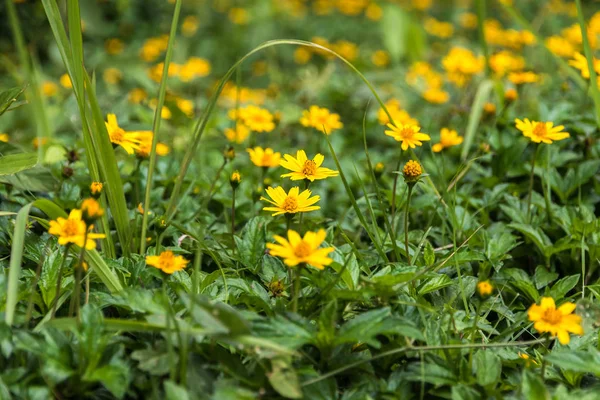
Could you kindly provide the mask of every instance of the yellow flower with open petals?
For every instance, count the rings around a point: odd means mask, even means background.
[[[275,188],[270,187],[266,189],[266,192],[272,200],[262,197],[259,199],[271,203],[274,207],[266,207],[262,210],[269,211],[273,211],[272,217],[282,214],[292,214],[302,212],[307,212],[320,209],[320,207],[315,205],[320,199],[319,195],[311,197],[312,193],[311,191],[307,189],[300,193],[299,187],[294,187],[290,189],[289,193],[286,193],[284,189],[280,186]]]
[[[401,104],[399,100],[392,98],[385,103],[385,106],[391,116],[394,123],[401,124],[418,125],[418,121],[410,116],[408,112],[401,108]],[[385,125],[392,122],[387,114],[383,108],[379,108],[377,116],[380,124]]]
[[[53,235],[58,236],[58,243],[61,245],[74,244],[80,247],[84,246],[84,239],[85,241],[85,248],[88,250],[93,250],[96,246],[95,239],[100,239],[106,236],[103,234],[98,234],[88,232],[93,228],[92,224],[88,227],[82,217],[82,211],[78,209],[73,209],[67,218],[60,217],[55,220],[50,221],[48,232]],[[86,230],[88,231],[86,239]]]
[[[270,111],[253,105],[249,105],[239,109],[237,113],[235,109],[231,110],[230,111],[229,115],[231,119],[236,120],[236,114],[238,114],[240,122],[252,131],[257,132],[272,132],[275,128],[274,116]]]
[[[526,118],[523,120],[517,119],[515,120],[517,129],[521,131],[525,137],[529,138],[536,143],[545,143],[550,144],[554,141],[562,140],[567,138],[571,135],[567,132],[563,132],[564,126],[554,126],[553,122],[543,122],[531,121]]]
[[[300,122],[304,127],[312,127],[323,133],[331,134],[335,130],[343,128],[343,123],[339,120],[340,116],[335,113],[331,113],[327,108],[323,108],[313,105],[308,110],[304,110]]]
[[[289,229],[287,233],[288,239],[275,234],[274,239],[280,244],[271,243],[267,243],[267,247],[270,251],[270,255],[281,257],[286,265],[292,267],[305,263],[321,270],[332,263],[332,259],[328,257],[328,254],[334,251],[334,247],[319,248],[326,236],[326,231],[321,229],[317,232],[307,232],[303,238],[295,231]]]
[[[288,177],[293,181],[307,179],[312,182],[315,180],[325,179],[329,177],[337,176],[339,172],[321,166],[324,160],[324,156],[318,153],[312,160],[308,159],[304,150],[298,150],[295,158],[288,154],[284,155],[284,160],[280,161],[280,165],[293,172],[281,175],[281,177]]]
[[[140,141],[140,145],[135,151],[136,155],[141,158],[146,158],[150,155],[152,147],[153,135],[153,131],[140,131],[136,132],[131,133],[137,133]],[[166,144],[158,142],[156,145],[156,154],[159,156],[165,156],[170,152],[170,148]]]
[[[235,128],[229,128],[225,129],[224,134],[230,142],[234,142],[240,144],[244,142],[247,138],[249,136],[250,132],[248,128],[242,124],[237,124]]]
[[[140,147],[142,140],[140,137],[139,132],[127,132],[119,126],[115,114],[108,114],[107,117],[106,126],[110,139],[113,144],[121,146],[128,154],[134,154],[135,151],[140,149]]]
[[[513,72],[508,75],[508,79],[515,85],[519,85],[527,83],[535,83],[540,80],[540,76],[534,72],[528,71],[523,72]]]
[[[442,128],[440,132],[440,142],[433,145],[431,149],[435,152],[440,152],[444,149],[450,147],[461,144],[463,142],[464,138],[458,135],[457,131],[446,128]]]
[[[564,345],[570,343],[570,338],[569,333],[583,335],[583,329],[581,325],[581,317],[575,314],[572,314],[576,307],[576,303],[566,302],[556,309],[555,301],[550,297],[542,297],[540,305],[532,304],[528,311],[528,317],[531,322],[534,322],[534,328],[541,333],[549,332],[552,337],[557,337],[560,343]]]
[[[171,274],[177,271],[183,270],[186,266],[188,262],[184,257],[180,256],[175,256],[172,251],[167,250],[158,255],[150,256],[146,256],[146,264],[154,267],[159,269],[168,274]]]
[[[402,142],[401,146],[402,150],[407,150],[409,147],[414,149],[417,146],[422,146],[422,141],[429,141],[431,137],[427,134],[420,132],[420,127],[416,125],[406,125],[398,123],[398,127],[391,124],[386,124],[390,130],[386,130],[385,134],[392,137],[397,141]]]

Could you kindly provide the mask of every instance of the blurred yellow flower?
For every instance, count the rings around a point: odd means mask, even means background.
[[[0,133],[0,142],[8,143],[9,142],[9,138],[8,134],[4,133]]]
[[[121,71],[119,69],[111,67],[104,70],[103,75],[103,79],[106,83],[114,85],[118,84],[121,80],[123,75]]]
[[[513,72],[508,75],[509,81],[516,85],[519,85],[527,83],[534,83],[540,81],[540,76],[534,72],[526,71],[524,72]]]
[[[47,97],[51,97],[57,94],[58,92],[58,88],[57,84],[51,81],[44,81],[41,86],[41,90],[43,95]]]
[[[426,10],[430,8],[432,6],[433,0],[411,0],[411,3],[412,7],[418,10]]]
[[[459,22],[462,27],[466,29],[476,29],[477,27],[478,19],[476,14],[469,12],[465,12],[460,15]]]
[[[348,61],[354,61],[357,57],[359,52],[358,50],[358,46],[355,44],[345,40],[341,40],[336,42],[332,49]]]
[[[535,143],[545,143],[550,144],[554,141],[562,140],[567,138],[571,135],[567,132],[563,132],[564,126],[561,125],[554,127],[553,122],[543,122],[531,121],[526,118],[523,120],[517,119],[515,120],[517,129],[521,131],[525,137],[527,137]]]
[[[123,41],[117,38],[112,38],[105,41],[105,49],[108,54],[113,55],[117,55],[122,53],[124,49],[124,45]]]
[[[401,124],[414,125],[418,125],[418,121],[410,116],[409,113],[401,108],[401,104],[398,99],[392,98],[385,103],[385,106],[391,116],[394,123]],[[388,115],[382,107],[378,111],[378,120],[380,124],[385,125],[391,123],[390,119]]]
[[[493,291],[493,287],[489,280],[484,280],[486,281],[481,281],[477,283],[477,290],[479,294],[481,297],[485,297],[491,295]]]
[[[188,117],[192,117],[194,114],[194,105],[192,101],[188,99],[177,97],[175,100],[175,102],[180,111]]]
[[[541,333],[549,332],[552,337],[557,337],[560,343],[566,346],[570,341],[570,333],[578,335],[583,335],[583,329],[581,325],[581,317],[573,313],[576,308],[576,304],[569,302],[563,304],[556,309],[555,301],[550,297],[542,297],[540,305],[532,304],[528,311],[528,317],[531,322],[534,322],[534,328]]]
[[[245,107],[238,109],[239,115],[239,121],[252,131],[257,132],[270,132],[275,129],[274,116],[267,110],[253,105],[249,105]],[[236,120],[236,110],[232,109],[229,113],[229,117],[234,120]]]
[[[469,82],[472,76],[481,72],[484,67],[484,59],[467,49],[458,47],[453,47],[447,55],[442,60],[442,64],[448,75],[448,80],[459,87],[463,87],[468,82]]]
[[[229,20],[233,23],[237,25],[244,25],[248,24],[250,18],[249,15],[248,11],[246,9],[242,8],[235,7],[230,9],[228,15]]]
[[[390,62],[390,57],[388,52],[384,50],[377,50],[372,54],[371,59],[372,62],[375,66],[380,67],[386,67]]]
[[[60,83],[63,87],[67,89],[71,89],[72,87],[72,83],[69,75],[65,73],[60,78]]]
[[[369,20],[374,21],[378,21],[382,18],[383,14],[383,10],[382,9],[377,3],[373,2],[367,6],[367,7],[365,11],[365,15]]]
[[[313,104],[308,110],[304,110],[300,122],[305,127],[312,127],[329,135],[335,130],[343,128],[343,123],[339,120],[340,116],[335,113],[331,113],[328,109],[319,107]]]
[[[160,253],[160,255],[146,256],[146,264],[153,267],[157,268],[167,274],[172,274],[185,268],[188,262],[184,257],[180,256],[175,256],[173,252],[169,250],[167,250]]]
[[[290,189],[289,193],[286,193],[284,189],[280,186],[275,188],[270,187],[266,189],[266,193],[272,200],[262,197],[260,199],[268,202],[274,206],[264,207],[263,210],[275,212],[271,216],[275,216],[283,214],[291,214],[303,212],[308,212],[320,209],[320,207],[313,205],[321,199],[319,195],[311,197],[312,193],[311,191],[307,189],[300,193],[299,187],[294,187]]]
[[[85,221],[89,223],[103,216],[104,214],[104,210],[96,199],[92,198],[88,198],[82,201],[81,208],[82,216]]]
[[[100,195],[103,189],[103,184],[100,182],[92,182],[90,185],[90,192],[93,196],[97,196],[96,197]]]
[[[153,81],[158,82],[162,81],[162,76],[164,68],[164,61],[148,68],[148,75]],[[174,63],[170,63],[168,71],[168,77],[173,77],[179,75],[182,68],[182,66],[178,64]]]
[[[312,54],[307,48],[303,47],[297,47],[295,51],[294,52],[294,61],[298,64],[303,65],[309,62],[312,56]]]
[[[453,36],[454,32],[454,28],[451,23],[439,21],[434,18],[427,18],[424,22],[424,27],[427,33],[431,34],[430,35],[445,39]]]
[[[283,258],[285,264],[290,267],[294,267],[300,264],[308,264],[320,270],[322,270],[334,261],[327,255],[335,250],[333,247],[320,248],[326,236],[326,231],[321,229],[317,232],[306,232],[303,238],[295,230],[288,230],[287,235],[287,240],[283,237],[276,235],[273,237],[278,244],[270,243],[266,245],[272,256]]]
[[[247,127],[240,123],[238,123],[235,128],[236,129],[230,128],[225,129],[224,134],[229,141],[240,144],[244,142],[250,134],[250,130]]]
[[[495,75],[502,77],[511,72],[518,71],[522,70],[525,66],[525,62],[524,58],[513,53],[509,51],[504,50],[492,55],[490,58],[490,66],[492,70],[497,74]]]
[[[264,148],[257,146],[256,147],[247,149],[251,161],[255,166],[268,168],[269,167],[274,167],[279,166],[280,161],[281,157],[281,153],[275,152],[270,148]]]
[[[161,110],[161,118],[167,120],[171,119],[172,117],[172,113],[170,109],[166,106],[163,106]],[[153,110],[155,111],[158,103],[158,99],[154,98],[155,99],[151,99],[148,103],[148,106]]]
[[[449,102],[449,93],[443,90],[435,88],[429,88],[423,92],[423,98],[430,103],[435,104],[443,104]]]
[[[588,63],[586,57],[580,53],[574,53],[574,59],[569,61],[569,64],[580,71],[582,77],[586,79],[590,79],[590,71]],[[597,74],[600,74],[600,60],[595,58],[593,60],[594,71],[595,70]]]
[[[192,15],[185,17],[182,24],[182,34],[187,37],[191,37],[192,36],[196,33],[199,27],[199,22],[197,17]]]
[[[141,141],[140,137],[139,132],[127,132],[120,127],[115,114],[108,114],[107,117],[106,126],[110,139],[111,143],[121,146],[128,154],[134,154],[134,152],[140,148]]]
[[[295,158],[288,154],[284,154],[284,160],[281,160],[279,164],[292,172],[281,175],[282,178],[288,177],[293,181],[306,179],[310,181],[325,179],[329,177],[337,176],[339,172],[321,166],[324,160],[324,156],[321,154],[317,154],[312,160],[307,158],[307,156],[304,150],[298,150]]]
[[[147,98],[148,96],[147,91],[142,88],[133,88],[128,94],[128,101],[131,103],[135,104],[139,104]]]
[[[351,16],[355,16],[361,14],[368,4],[370,0],[336,0],[336,7],[342,14]]]
[[[484,112],[487,114],[491,115],[496,113],[496,109],[497,109],[495,104],[490,102],[486,102],[483,107]]]
[[[397,141],[401,142],[401,146],[402,150],[407,150],[409,147],[414,149],[417,146],[422,146],[422,141],[429,141],[431,137],[427,134],[420,132],[420,127],[416,125],[406,125],[396,122],[397,126],[391,124],[387,124],[387,127],[391,130],[386,130],[385,134],[392,137]]]
[[[48,142],[48,138],[46,137],[36,137],[32,140],[32,144],[35,149],[37,149],[41,146],[45,146]]]
[[[198,57],[190,57],[180,68],[178,71],[179,79],[183,82],[188,82],[198,77],[204,77],[210,74],[211,70],[211,65],[209,61],[205,59]]]
[[[441,152],[443,149],[454,146],[459,145],[463,142],[464,138],[461,136],[459,136],[456,130],[453,130],[443,127],[440,132],[440,142],[433,145],[431,149],[435,152]]]
[[[139,147],[135,149],[135,153],[137,157],[144,158],[148,158],[151,152],[152,147],[153,135],[153,131],[139,131],[135,133],[137,133],[140,141]],[[170,148],[166,144],[158,142],[156,146],[156,154],[159,156],[165,156],[170,152]]]
[[[106,236],[103,234],[98,234],[89,232],[94,226],[88,226],[82,218],[82,211],[79,209],[73,209],[67,218],[60,217],[55,220],[50,221],[48,232],[53,235],[58,236],[58,243],[61,245],[74,244],[80,247],[84,247],[88,250],[92,250],[96,248],[96,244],[95,239],[100,239]]]
[[[566,58],[570,58],[574,56],[576,52],[576,48],[571,42],[564,38],[555,34],[554,36],[549,37],[545,40],[545,44],[548,49],[554,54],[560,57]]]
[[[161,35],[163,36],[150,38],[145,41],[140,51],[140,56],[143,61],[150,62],[154,61],[167,49],[168,45],[168,35]]]

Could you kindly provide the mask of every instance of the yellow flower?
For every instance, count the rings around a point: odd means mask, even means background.
[[[82,217],[82,211],[78,209],[73,209],[67,219],[60,217],[56,220],[50,221],[48,232],[53,235],[58,236],[58,243],[61,245],[74,244],[80,247],[84,247],[84,242],[86,231],[92,230],[93,226],[88,227]],[[105,238],[105,234],[88,233],[85,242],[85,248],[88,250],[93,250],[96,246],[95,239]]]
[[[298,150],[295,158],[288,154],[283,155],[285,160],[280,161],[280,165],[293,172],[281,175],[281,177],[288,177],[293,181],[307,179],[312,182],[315,180],[325,179],[331,177],[337,176],[339,172],[321,166],[324,160],[324,155],[318,154],[311,160],[308,159],[304,150]]]
[[[232,185],[233,187],[234,185],[237,187],[241,181],[241,174],[237,170],[233,172],[230,177],[230,182]]]
[[[243,8],[231,8],[229,11],[228,16],[229,20],[233,23],[237,25],[244,25],[248,23],[249,21],[249,15],[247,10]]]
[[[526,367],[530,367],[532,364],[536,366],[540,364],[535,360],[531,359],[529,355],[527,353],[523,353],[519,352],[518,354],[519,358],[523,359],[525,361],[525,365]]]
[[[194,113],[194,105],[192,101],[188,99],[177,97],[175,100],[175,102],[180,111],[188,117],[192,117]]]
[[[441,38],[447,38],[452,37],[454,32],[454,28],[451,23],[439,21],[434,18],[427,18],[424,23],[424,28],[430,35],[435,36]]]
[[[414,182],[418,180],[422,173],[422,168],[418,161],[410,160],[405,164],[402,171],[405,181],[410,182]]]
[[[106,83],[114,85],[119,83],[121,81],[122,77],[122,73],[119,69],[115,68],[108,68],[104,70],[103,75],[103,79]]]
[[[253,149],[248,147],[247,151],[253,164],[259,167],[275,167],[279,165],[281,157],[281,155],[279,152],[275,152],[270,148],[266,148],[264,149],[258,146]]]
[[[188,262],[184,257],[180,256],[175,256],[172,251],[168,250],[162,252],[157,256],[146,256],[146,265],[152,266],[161,270],[167,274],[171,274],[178,271],[183,270]]]
[[[356,44],[344,40],[340,40],[334,45],[332,50],[336,52],[344,58],[350,61],[354,61],[358,55],[358,48]],[[348,0],[343,0],[346,1]]]
[[[90,193],[94,196],[99,196],[101,193],[103,189],[103,184],[100,182],[92,182],[90,186]]]
[[[95,198],[88,198],[83,201],[81,205],[82,216],[85,221],[91,222],[103,216],[104,214],[104,210]]]
[[[225,129],[224,134],[230,142],[234,142],[240,144],[246,140],[250,133],[249,129],[245,125],[238,123],[235,128],[229,128]]]
[[[239,109],[239,118],[244,125],[251,130],[257,132],[270,132],[275,129],[274,116],[267,110],[253,105],[249,105]],[[231,110],[230,117],[233,116],[235,121],[235,110]]]
[[[260,200],[264,200],[270,203],[275,207],[264,207],[263,210],[268,211],[273,211],[273,217],[282,214],[292,214],[302,212],[307,212],[321,209],[313,204],[317,203],[320,199],[319,195],[311,197],[312,193],[311,191],[307,189],[300,193],[299,187],[294,187],[290,189],[289,193],[286,193],[284,189],[280,186],[275,188],[270,187],[265,190],[271,200],[261,196]]]
[[[420,132],[420,127],[416,125],[406,125],[398,123],[398,127],[391,124],[387,124],[387,127],[391,130],[386,130],[385,134],[392,137],[397,141],[402,142],[401,146],[402,150],[407,150],[409,147],[414,149],[417,146],[422,146],[422,141],[429,141],[431,137],[427,134]]]
[[[211,65],[209,61],[205,59],[197,57],[190,57],[180,68],[178,72],[179,78],[182,82],[188,82],[198,77],[204,77],[210,74],[211,70]]]
[[[152,147],[153,135],[153,131],[137,131],[137,136],[140,141],[139,148],[135,149],[135,153],[138,157],[143,158],[149,157]],[[170,152],[170,148],[166,144],[158,142],[156,146],[156,154],[159,156],[165,156]]]
[[[486,281],[481,281],[477,283],[477,290],[479,294],[481,297],[485,297],[491,295],[493,291],[493,287],[489,280],[484,280]]]
[[[161,81],[164,68],[164,61],[153,66],[148,69],[148,75],[153,81],[157,82]],[[182,66],[178,64],[174,63],[170,63],[167,75],[170,77],[178,76],[182,68]]]
[[[54,82],[50,81],[44,81],[41,86],[41,90],[43,95],[47,97],[51,97],[57,94],[58,91],[58,87]]]
[[[380,67],[386,67],[390,62],[390,57],[388,52],[384,50],[377,50],[372,54],[371,59],[372,62],[375,66]]]
[[[120,39],[116,38],[112,38],[107,40],[106,39],[105,46],[106,52],[111,55],[116,55],[122,53],[124,48],[124,44]]]
[[[449,93],[443,90],[435,88],[430,88],[423,92],[423,98],[430,103],[435,104],[443,104],[449,101]]]
[[[540,77],[537,73],[526,71],[528,72],[513,72],[509,74],[508,78],[513,84],[518,85],[528,83],[534,83],[540,81]]]
[[[335,113],[331,113],[328,109],[319,107],[313,104],[308,110],[304,110],[300,122],[304,127],[312,127],[321,132],[327,133],[329,136],[334,130],[343,128],[343,123],[339,120],[340,116]]]
[[[307,48],[303,47],[298,47],[294,52],[294,60],[297,64],[302,65],[306,64],[312,58],[312,54]]]
[[[435,152],[441,152],[445,148],[451,147],[456,145],[460,145],[463,142],[464,138],[458,135],[457,131],[446,128],[442,128],[440,132],[440,142],[433,145],[431,149]]]
[[[569,58],[574,56],[576,52],[576,48],[570,41],[560,36],[556,35],[546,38],[545,43],[546,47],[554,54],[560,57]]]
[[[65,73],[60,78],[60,83],[63,87],[67,89],[71,89],[72,87],[72,83],[69,75]]]
[[[266,245],[272,256],[281,257],[286,265],[293,267],[302,264],[307,264],[321,270],[332,263],[332,259],[327,256],[334,251],[334,247],[319,248],[325,239],[326,235],[326,231],[321,229],[317,232],[308,232],[302,237],[295,231],[289,229],[287,233],[288,239],[275,234],[274,239],[280,244],[270,243]]]
[[[450,51],[442,60],[442,64],[448,75],[448,79],[459,87],[463,86],[470,80],[472,76],[482,71],[484,67],[484,61],[483,57],[477,56],[468,49],[458,47],[454,47]]]
[[[182,32],[184,36],[189,37],[193,36],[196,32],[197,31],[199,26],[199,22],[197,17],[192,15],[184,18],[182,25]]]
[[[583,335],[583,329],[581,325],[581,319],[578,315],[572,314],[576,307],[576,303],[566,302],[556,309],[555,301],[549,297],[542,297],[540,305],[532,304],[528,311],[528,317],[531,322],[534,322],[534,328],[541,333],[549,332],[552,337],[558,337],[559,342],[564,345],[570,343],[570,338],[569,333]]]
[[[139,150],[141,144],[141,140],[138,132],[127,132],[121,128],[118,124],[115,114],[108,114],[107,117],[106,126],[110,139],[111,143],[121,146],[129,154],[134,154],[135,150]]]
[[[478,23],[477,15],[473,13],[469,12],[465,12],[460,15],[460,24],[463,28],[468,29],[473,29],[477,28],[477,21]]]
[[[496,105],[492,103],[488,102],[486,102],[483,108],[485,113],[491,115],[496,113]]]
[[[402,109],[399,100],[393,98],[387,101],[385,105],[392,118],[394,123],[401,124],[414,125],[418,125],[418,121],[410,116],[408,112]],[[385,125],[391,123],[390,119],[388,115],[382,107],[378,111],[378,119],[380,124]]]
[[[382,18],[383,14],[383,10],[382,9],[379,5],[375,3],[370,3],[372,4],[369,4],[365,11],[365,16],[372,21],[378,21]]]
[[[490,66],[493,71],[500,77],[504,76],[508,73],[522,70],[525,66],[525,62],[524,58],[513,53],[505,50],[495,54],[490,57]]]
[[[33,147],[36,149],[37,149],[41,146],[45,146],[48,142],[48,138],[46,137],[35,137],[32,142]]]
[[[518,92],[514,89],[511,88],[511,89],[506,90],[504,94],[504,97],[507,102],[513,102],[517,100],[518,98]]]
[[[8,134],[4,133],[0,133],[0,142],[3,142],[7,143],[9,142],[9,138]]]
[[[583,78],[588,79],[590,78],[590,72],[588,63],[586,57],[580,53],[575,53],[574,59],[569,61],[569,64],[579,70]],[[595,70],[597,74],[600,74],[600,60],[594,58],[593,61],[594,70]]]
[[[150,38],[145,41],[140,51],[140,56],[142,60],[148,62],[152,62],[156,60],[167,48],[168,44],[168,35],[161,35],[163,36]]]
[[[171,119],[172,117],[172,113],[168,107],[163,105],[161,109],[161,118],[167,120]],[[158,103],[158,99],[154,98],[149,101],[148,105],[151,109],[155,111]]]
[[[139,104],[147,98],[148,96],[147,92],[144,89],[140,88],[133,88],[128,94],[128,101],[131,103],[135,104]]]
[[[411,5],[416,9],[421,10],[425,10],[429,9],[432,5],[433,0],[411,0]]]
[[[563,132],[564,126],[561,125],[554,127],[553,122],[543,122],[531,121],[526,118],[523,120],[517,119],[515,120],[517,129],[521,131],[525,137],[529,138],[536,143],[545,143],[550,144],[554,141],[564,140],[570,136],[568,132]]]

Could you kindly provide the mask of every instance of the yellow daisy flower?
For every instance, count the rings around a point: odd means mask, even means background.
[[[288,193],[281,187],[274,188],[270,187],[265,190],[271,200],[261,196],[260,200],[266,201],[272,204],[274,207],[266,207],[262,210],[269,211],[273,211],[272,217],[282,214],[292,214],[302,212],[307,212],[321,209],[319,208],[321,207],[313,205],[321,199],[319,195],[311,197],[312,193],[311,191],[307,189],[300,193],[299,187],[292,187]]]
[[[540,305],[532,304],[528,311],[528,317],[531,322],[534,322],[534,328],[541,333],[548,332],[554,337],[558,337],[559,342],[564,345],[570,343],[570,338],[569,333],[583,335],[583,329],[581,325],[581,317],[577,315],[572,314],[576,307],[576,303],[566,302],[556,309],[555,301],[549,297],[542,297]]]
[[[552,122],[543,122],[531,121],[526,118],[524,120],[516,119],[516,128],[522,132],[524,136],[529,138],[536,143],[541,143],[539,142],[550,144],[554,141],[562,140],[567,138],[571,135],[567,132],[563,132],[564,126],[560,125],[555,127]]]
[[[240,144],[244,142],[247,138],[249,136],[250,132],[248,128],[242,124],[237,124],[236,128],[229,128],[225,129],[224,134],[230,142],[234,142]]]
[[[288,177],[293,181],[307,179],[312,182],[315,180],[325,179],[329,177],[337,176],[339,172],[321,166],[324,160],[324,156],[322,154],[318,154],[311,160],[308,159],[304,150],[298,150],[295,158],[288,154],[284,155],[284,160],[280,161],[280,165],[293,172],[281,175],[281,177]]]
[[[149,157],[152,148],[153,132],[151,131],[138,131],[137,133],[140,141],[139,148],[135,149],[135,153],[138,157],[143,158]],[[156,146],[156,154],[159,156],[165,156],[170,152],[170,148],[166,144],[158,142]]]
[[[239,109],[239,119],[244,125],[252,131],[259,132],[270,132],[274,130],[275,126],[273,114],[267,110],[253,105],[249,105]],[[236,114],[235,110],[231,110],[229,118],[236,119]]]
[[[484,280],[486,281],[481,281],[477,283],[477,290],[480,296],[485,297],[491,295],[493,291],[493,287],[489,280]]]
[[[429,141],[431,137],[427,134],[419,132],[421,128],[416,125],[405,125],[398,122],[398,127],[391,124],[386,124],[390,130],[386,130],[385,134],[392,137],[397,141],[402,142],[401,146],[402,150],[407,150],[409,147],[414,149],[417,146],[422,146],[422,141]]]
[[[60,217],[55,220],[50,221],[48,232],[53,235],[58,236],[58,243],[61,245],[66,245],[71,243],[81,247],[84,245],[84,241],[86,230],[91,230],[93,226],[88,227],[82,217],[82,211],[78,209],[73,209],[67,219]],[[85,242],[85,248],[88,250],[93,250],[96,246],[95,239],[100,239],[105,237],[105,234],[88,233]]]
[[[292,267],[305,263],[321,270],[333,262],[327,255],[335,250],[333,247],[319,248],[326,236],[326,231],[321,229],[317,232],[307,232],[303,238],[295,231],[291,230],[287,232],[288,240],[275,234],[274,239],[280,244],[271,243],[267,243],[267,247],[270,251],[270,255],[281,257],[286,265]]]
[[[440,132],[440,142],[433,145],[431,149],[435,152],[440,152],[444,149],[450,147],[461,144],[463,142],[464,138],[458,135],[457,131],[446,128],[442,128]]]
[[[107,117],[106,126],[110,139],[113,144],[121,146],[128,154],[134,154],[135,151],[140,149],[142,141],[139,136],[139,132],[127,132],[119,126],[115,114],[108,114]]]
[[[274,167],[279,165],[281,157],[281,155],[279,152],[275,152],[270,148],[266,148],[264,149],[258,146],[253,149],[248,147],[247,151],[253,164],[259,167]]]
[[[146,256],[146,264],[154,267],[159,269],[168,274],[171,274],[177,271],[183,270],[188,262],[184,257],[180,256],[175,256],[171,250],[167,250],[158,255],[150,256]]]
[[[335,130],[343,128],[343,123],[338,119],[340,118],[339,114],[331,113],[328,109],[319,107],[313,104],[308,110],[304,110],[300,122],[304,127],[312,127],[323,133],[331,134]]]

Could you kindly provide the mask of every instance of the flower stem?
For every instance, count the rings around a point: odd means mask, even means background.
[[[533,188],[534,180],[534,176],[535,164],[540,147],[540,145],[536,143],[536,148],[533,156],[531,164],[530,181],[528,197],[527,204],[527,221],[530,222],[531,216],[531,204]]]
[[[236,194],[236,190],[235,187],[232,191],[232,197],[231,218],[231,233],[233,246],[234,252],[235,250],[235,206]]]
[[[57,307],[59,299],[60,292],[62,281],[63,269],[67,259],[68,253],[70,247],[70,243],[65,246],[63,254],[63,258],[59,267],[56,289],[55,294],[51,315],[51,319],[53,319],[57,310]]]
[[[83,268],[83,263],[85,255],[86,246],[88,234],[88,230],[86,229],[84,236],[83,246],[82,247],[79,255],[79,259],[75,273],[75,285],[69,308],[69,316],[72,316],[74,311],[76,314],[78,322],[79,320],[79,308],[80,302],[79,298],[80,294],[81,276],[81,271]]]
[[[396,200],[396,194],[397,184],[399,176],[399,172],[401,164],[401,157],[399,156],[397,165],[395,171],[395,175],[393,183],[392,193],[391,208],[391,225],[392,231],[395,231],[394,222],[395,222]]]
[[[298,308],[298,301],[300,293],[301,283],[301,270],[302,266],[300,265],[299,264],[295,271],[294,294],[292,306],[292,311],[297,314]]]
[[[409,223],[409,211],[412,194],[414,183],[408,183],[408,194],[405,209],[405,219],[404,223],[405,237],[405,248],[407,260],[409,265],[411,265],[411,259],[409,251],[409,237],[408,233],[409,233],[408,229]]]

